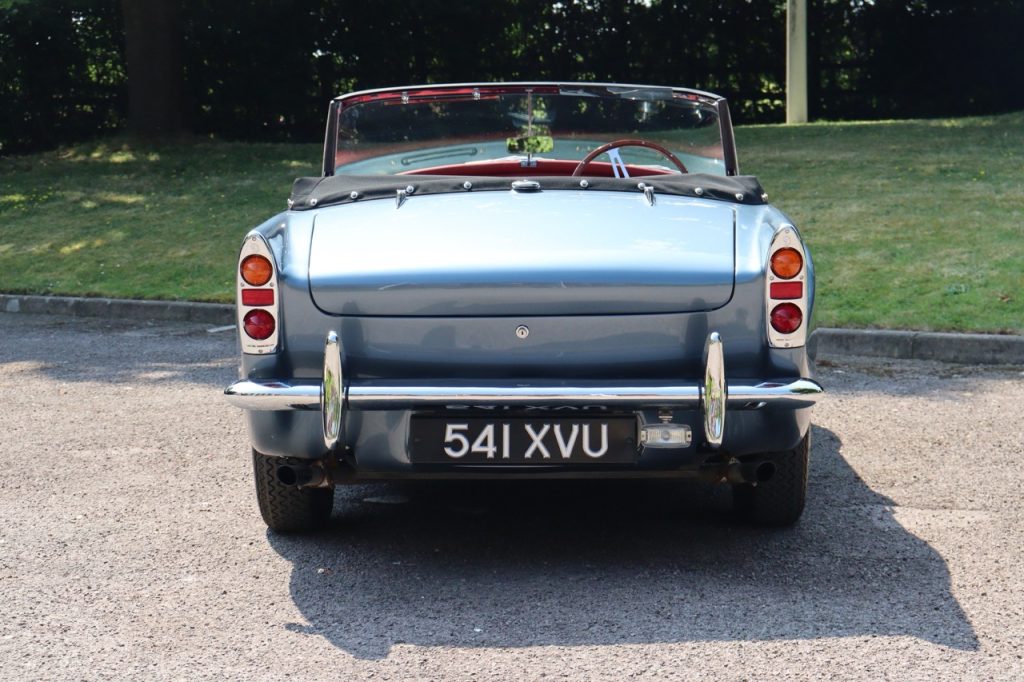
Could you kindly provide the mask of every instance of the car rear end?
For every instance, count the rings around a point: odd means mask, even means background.
[[[718,475],[727,459],[791,447],[807,432],[806,412],[815,392],[804,348],[811,290],[810,263],[793,228],[781,224],[785,218],[766,205],[662,193],[651,206],[642,192],[584,189],[496,190],[415,194],[399,208],[389,199],[367,197],[312,211],[290,211],[248,235],[239,259],[239,317],[243,340],[243,380],[231,389],[233,402],[249,409],[254,447],[267,454],[318,461],[338,457],[338,472],[357,479],[411,476],[690,475]],[[800,259],[799,270],[780,277],[757,254],[773,248]],[[255,255],[272,264],[272,275],[260,285],[244,279]],[[780,304],[797,310],[780,317]]]
[[[328,507],[321,492],[340,482],[379,479],[457,477],[699,477],[753,488],[772,479],[782,453],[803,453],[805,483],[809,409],[821,389],[812,378],[805,347],[813,300],[813,267],[800,236],[785,216],[769,205],[757,179],[739,175],[727,104],[714,94],[676,88],[600,84],[515,83],[418,87],[354,93],[333,101],[328,118],[323,177],[297,180],[287,211],[247,234],[238,260],[238,318],[242,350],[241,379],[226,390],[230,402],[247,410],[263,516],[274,529],[296,528]],[[778,518],[790,522],[803,509],[800,503]]]

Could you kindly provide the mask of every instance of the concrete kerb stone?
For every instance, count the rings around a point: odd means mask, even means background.
[[[153,301],[98,298],[0,294],[0,311],[12,313],[25,313],[149,320],[170,321],[184,321],[205,324],[226,325],[235,323],[234,305],[180,301]]]
[[[809,343],[809,353],[817,359],[848,355],[901,359],[931,360],[967,364],[997,364],[1024,365],[1024,336],[1010,335],[953,333],[881,330],[852,330],[828,328],[819,328],[813,333]]]
[[[818,328],[811,336],[808,345],[809,354],[819,359],[848,355],[901,359],[931,360],[969,364],[1001,364],[1024,365],[1024,336],[1009,335],[944,333],[906,331]],[[236,323],[234,305],[208,303],[152,301],[97,298],[0,294],[0,311],[11,313],[25,313],[170,321],[185,321],[203,324],[228,325]]]
[[[808,349],[813,358],[835,355],[854,355],[891,358],[896,359],[912,359],[914,355],[914,332],[886,330],[849,330],[829,328],[818,328],[812,334]]]
[[[1007,335],[962,334],[945,333],[918,333],[914,339],[914,358],[972,364],[1024,364],[1024,337]]]

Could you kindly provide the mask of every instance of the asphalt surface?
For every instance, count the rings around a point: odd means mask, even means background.
[[[3,680],[78,679],[599,679],[1021,679],[1024,675],[1024,514],[1024,368],[833,358],[819,372],[829,394],[815,410],[809,507],[799,525],[786,531],[765,531],[744,526],[730,517],[727,490],[675,482],[370,485],[339,489],[332,528],[306,537],[281,537],[267,532],[256,510],[243,418],[219,394],[235,375],[234,332],[209,333],[202,325],[0,314],[0,674]]]

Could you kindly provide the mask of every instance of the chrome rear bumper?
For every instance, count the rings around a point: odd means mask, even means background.
[[[524,407],[599,406],[630,409],[651,408],[701,409],[706,443],[717,448],[722,442],[726,409],[754,409],[770,404],[796,408],[812,406],[823,388],[813,379],[796,377],[775,381],[736,379],[726,382],[722,339],[714,332],[709,335],[705,349],[705,374],[703,383],[683,384],[668,382],[598,382],[524,381],[451,382],[421,381],[345,380],[342,374],[342,351],[336,334],[331,332],[325,341],[323,382],[288,382],[276,380],[241,380],[224,389],[229,404],[248,410],[321,410],[324,415],[324,440],[329,449],[337,443],[343,410],[408,410],[432,407]]]
[[[549,407],[568,406],[602,406],[627,408],[656,407],[692,409],[701,405],[701,386],[663,383],[635,383],[618,385],[577,383],[571,386],[553,383],[490,383],[485,386],[475,383],[439,385],[435,382],[400,382],[366,381],[348,384],[345,391],[344,409],[367,410],[397,410],[452,406],[489,406],[504,407],[527,406]],[[321,384],[288,384],[278,381],[243,380],[234,383],[224,391],[228,402],[236,407],[252,410],[320,410]],[[798,407],[812,406],[824,389],[815,381],[804,377],[781,381],[731,384],[727,388],[727,404],[733,409],[758,407],[769,403]]]

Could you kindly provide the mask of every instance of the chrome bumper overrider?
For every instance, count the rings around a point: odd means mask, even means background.
[[[705,375],[703,384],[680,384],[668,382],[631,382],[627,383],[538,381],[527,383],[519,381],[459,382],[367,380],[345,382],[342,377],[341,348],[333,331],[325,342],[325,381],[288,383],[276,380],[241,380],[224,389],[228,403],[247,410],[323,410],[325,443],[331,448],[337,443],[343,410],[406,410],[430,407],[518,407],[602,406],[617,408],[655,408],[702,409],[706,443],[717,448],[722,442],[726,409],[753,409],[769,404],[798,408],[813,405],[824,389],[815,381],[807,378],[790,378],[778,381],[766,381],[735,379],[727,383],[725,378],[723,342],[717,333],[709,334],[705,351]]]

